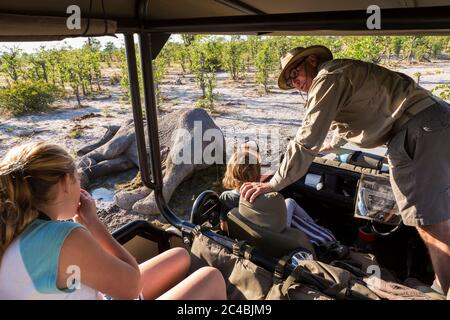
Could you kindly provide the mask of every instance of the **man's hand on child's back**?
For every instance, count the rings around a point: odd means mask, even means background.
[[[257,196],[258,196],[262,194],[268,193],[273,191],[272,187],[269,183],[253,182],[246,182],[241,186],[240,191],[241,196],[243,196],[245,200],[249,201],[249,202],[253,203]]]

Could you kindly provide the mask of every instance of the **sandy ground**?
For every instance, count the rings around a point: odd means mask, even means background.
[[[123,100],[124,91],[119,85],[111,86],[105,76],[103,87],[105,93],[82,100],[83,107],[77,109],[75,99],[57,101],[58,108],[48,113],[15,117],[0,116],[0,158],[12,147],[29,140],[42,140],[55,142],[66,147],[73,156],[83,146],[93,143],[102,137],[108,125],[119,125],[126,119],[132,118],[131,106]],[[225,134],[228,142],[236,136],[240,139],[244,136],[254,134],[264,134],[270,131],[279,138],[280,152],[284,150],[287,140],[293,137],[301,125],[304,114],[304,100],[297,91],[281,91],[275,86],[275,82],[271,85],[269,94],[264,94],[262,88],[255,84],[253,74],[246,75],[246,79],[234,83],[226,73],[218,73],[217,80],[218,105],[212,117]],[[184,76],[176,69],[171,69],[161,85],[164,101],[160,107],[163,112],[195,107],[197,99],[202,95],[191,75]],[[133,171],[116,177],[114,181],[100,181],[96,187],[91,190],[98,201],[102,217],[112,230],[128,221],[142,218],[155,219],[126,212],[113,206],[111,190],[116,182],[122,182],[131,178],[137,171]],[[440,61],[391,69],[405,73],[413,77],[416,72],[421,72],[420,84],[427,89],[433,89],[437,84],[450,84],[450,62]],[[180,186],[181,193],[177,191],[170,203],[178,208],[180,215],[186,218],[189,214],[191,204],[200,191],[209,187],[197,182],[200,176],[196,175]],[[223,168],[214,168],[209,174],[213,174],[211,189],[221,191],[220,182]],[[374,153],[383,154],[385,150],[379,147]],[[273,159],[279,155],[271,153],[266,156]],[[105,75],[119,70],[106,70]]]

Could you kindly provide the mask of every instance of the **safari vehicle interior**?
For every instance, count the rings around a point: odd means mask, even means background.
[[[373,1],[326,1],[288,0],[281,1],[259,0],[68,0],[45,0],[39,1],[23,0],[19,1],[4,1],[0,3],[0,41],[35,41],[58,40],[65,38],[124,34],[131,98],[142,181],[148,187],[154,190],[157,203],[161,213],[172,226],[165,231],[145,221],[134,221],[115,231],[113,235],[121,243],[141,262],[172,247],[181,246],[191,248],[194,233],[198,232],[231,252],[238,240],[246,240],[255,247],[249,259],[257,265],[271,272],[275,271],[280,257],[296,248],[298,244],[295,239],[286,239],[246,225],[230,212],[230,235],[225,235],[217,229],[220,202],[215,192],[207,190],[197,197],[193,207],[190,221],[181,220],[168,205],[162,195],[163,183],[159,150],[158,127],[152,71],[152,61],[158,54],[171,34],[284,35],[450,35],[450,6],[447,0],[381,0],[376,3],[381,9],[381,29],[368,30],[366,23],[368,15],[366,10]],[[380,171],[380,165],[343,163],[332,159],[316,158],[308,173],[320,176],[324,186],[317,188],[308,184],[305,177],[281,191],[284,196],[293,198],[318,222],[331,230],[342,244],[352,246],[358,238],[358,232],[362,227],[370,229],[377,234],[371,250],[381,265],[394,272],[399,279],[414,277],[426,283],[433,282],[433,273],[426,249],[414,228],[400,225],[399,221],[390,224],[372,219],[363,219],[356,209],[361,180],[367,176],[386,181],[388,173]],[[67,29],[67,8],[71,5],[78,5],[82,16],[80,29]],[[137,63],[141,64],[144,98],[141,102]],[[136,61],[134,34],[138,36],[141,61]]]

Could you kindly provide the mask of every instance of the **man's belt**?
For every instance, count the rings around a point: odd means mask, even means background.
[[[436,100],[431,97],[427,97],[427,98],[418,102],[411,106],[403,112],[399,119],[396,120],[391,131],[394,135],[402,129],[405,124],[415,116],[437,102]]]

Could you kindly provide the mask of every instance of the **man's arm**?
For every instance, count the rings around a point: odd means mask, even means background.
[[[307,111],[302,126],[298,131],[294,140],[290,141],[283,160],[278,170],[270,181],[269,184],[274,191],[278,191],[298,180],[306,173],[311,163],[320,149],[325,139],[332,122],[343,106],[349,102],[352,90],[350,82],[344,75],[326,75],[315,80],[310,90],[309,94],[310,98],[307,103]]]
[[[326,152],[332,152],[341,147],[347,143],[347,140],[344,139],[340,137],[336,129],[334,132],[331,142],[327,143],[324,143],[319,151],[319,153]]]
[[[347,140],[341,137],[337,131],[338,130],[337,128],[334,132],[332,139],[330,143],[330,147],[333,149],[336,149],[341,147],[347,143]]]

